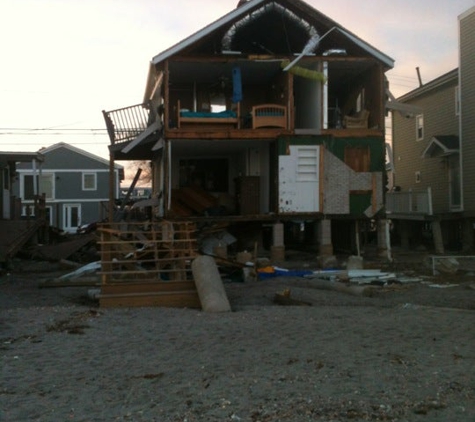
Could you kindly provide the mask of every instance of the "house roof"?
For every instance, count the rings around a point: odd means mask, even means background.
[[[439,135],[433,137],[424,151],[422,155],[423,158],[431,158],[438,157],[447,156],[459,153],[459,140],[458,136],[454,135]]]
[[[68,149],[76,153],[81,154],[89,158],[108,165],[110,161],[82,149],[73,146],[63,142],[62,142],[43,148],[39,152],[42,154],[47,154],[57,149],[63,148]],[[123,169],[122,165],[114,163],[115,169]]]
[[[44,161],[44,157],[41,153],[37,152],[7,152],[9,151],[3,152],[3,150],[0,154],[0,162],[28,162],[34,160],[36,160],[40,162]]]
[[[458,19],[461,20],[465,18],[474,13],[475,13],[475,6],[474,6],[470,8],[466,10],[466,11],[459,15]]]
[[[153,57],[150,64],[145,97],[154,89],[158,66],[173,56],[189,55],[190,51],[198,57],[209,56],[225,57],[234,54],[248,57],[262,55],[271,55],[275,57],[291,57],[302,52],[305,46],[314,35],[318,41],[316,54],[322,55],[326,51],[344,47],[348,54],[359,57],[368,56],[381,62],[386,69],[394,68],[394,60],[320,12],[301,0],[250,0],[217,20]],[[284,38],[275,35],[282,33]],[[194,72],[200,71],[194,66]],[[235,36],[239,32],[242,37]],[[173,68],[175,75],[178,70]]]
[[[334,27],[346,37],[375,57],[381,61],[389,68],[394,67],[394,60],[346,29],[333,20],[301,0],[252,0],[239,7],[232,11],[166,50],[152,58],[152,64],[157,64],[178,53],[217,30],[237,22],[246,16],[259,14],[259,8],[263,13],[268,11],[261,8],[274,4],[287,10],[294,16],[298,14],[297,19],[308,19],[308,25],[319,25],[326,32]],[[300,51],[293,51],[292,53],[300,53]],[[323,31],[319,36],[324,36]]]
[[[450,82],[457,81],[458,79],[458,68],[454,69],[411,91],[397,98],[397,102],[406,102],[416,98],[423,95],[444,85]]]

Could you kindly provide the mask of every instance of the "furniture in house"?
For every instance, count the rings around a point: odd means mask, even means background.
[[[352,116],[346,115],[343,120],[344,127],[348,129],[353,128],[368,128],[369,111],[365,109],[363,109],[354,116]]]

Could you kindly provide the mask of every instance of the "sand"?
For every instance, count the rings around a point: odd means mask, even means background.
[[[149,308],[101,309],[87,298],[88,287],[38,288],[38,283],[58,273],[52,264],[18,262],[15,270],[0,277],[0,354],[1,360],[0,421],[182,421],[431,421],[475,422],[475,293],[472,276],[451,276],[449,281],[459,286],[448,288],[431,288],[420,282],[381,291],[373,297],[361,297],[330,291],[301,287],[300,279],[285,277],[244,283],[228,282],[225,287],[233,312],[211,313],[190,309]],[[312,306],[279,306],[273,303],[274,294],[289,287],[294,298],[310,302]]]

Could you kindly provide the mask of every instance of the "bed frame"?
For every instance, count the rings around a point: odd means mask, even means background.
[[[287,108],[284,106],[276,104],[264,104],[260,105],[253,106],[251,111],[252,117],[252,127],[253,129],[265,127],[275,127],[287,129]]]
[[[252,125],[252,129],[263,128],[279,128],[288,129],[287,107],[276,104],[263,104],[253,106],[251,110]],[[177,128],[187,127],[202,128],[220,127],[223,128],[241,128],[240,103],[237,103],[236,117],[205,117],[201,116],[191,117],[185,117],[180,115],[181,105],[178,99],[177,106]]]
[[[191,126],[200,127],[205,127],[209,125],[214,127],[217,126],[223,126],[235,128],[240,128],[240,103],[237,103],[236,117],[183,117],[180,112],[181,108],[180,102],[178,99],[177,108],[177,128],[180,128],[184,126],[191,127]]]

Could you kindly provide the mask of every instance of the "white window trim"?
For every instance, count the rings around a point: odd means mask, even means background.
[[[96,191],[97,189],[97,174],[94,172],[83,172],[82,175],[82,190],[85,191]],[[85,182],[86,176],[93,176],[94,178],[94,185],[92,188],[88,188],[85,186]]]
[[[424,118],[422,114],[418,114],[415,119],[416,125],[416,140],[419,141],[423,140],[424,138]],[[420,127],[419,124],[420,118],[422,120],[422,124]],[[419,129],[421,129],[421,136],[419,136]]]
[[[20,196],[22,200],[27,202],[33,200],[25,200],[25,176],[29,176],[34,177],[36,173],[30,172],[22,172],[20,175]],[[44,172],[40,174],[36,174],[36,176],[40,177],[51,177],[52,187],[51,197],[46,196],[47,201],[48,200],[54,200],[56,196],[56,192],[55,191],[56,189],[55,184],[56,180],[55,173],[46,173]],[[38,192],[38,194],[42,195],[42,192]]]
[[[421,173],[420,171],[416,171],[415,174],[415,183],[420,183],[421,181]]]
[[[68,232],[72,233],[76,231],[78,226],[79,227],[82,223],[82,208],[80,203],[64,203],[62,207],[62,228],[67,232]],[[71,211],[71,208],[77,208],[78,210],[78,222],[77,226],[70,226],[66,224],[70,222],[66,219],[66,210],[68,207]]]

